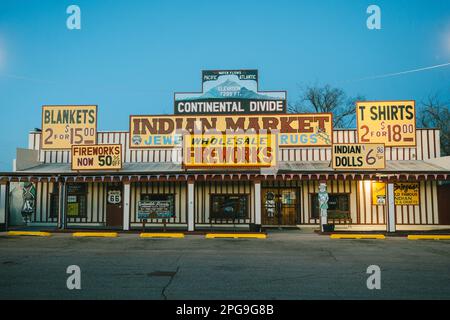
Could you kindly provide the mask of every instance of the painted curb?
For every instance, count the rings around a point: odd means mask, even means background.
[[[140,236],[140,238],[183,238],[186,236],[182,233],[141,233]]]
[[[244,234],[234,233],[227,233],[229,234],[221,233],[207,233],[205,237],[206,239],[219,238],[249,238],[266,239],[268,235],[264,234],[248,234],[242,233]]]
[[[47,237],[51,236],[51,233],[47,232],[41,232],[23,231],[10,231],[6,234],[9,236],[34,236]]]

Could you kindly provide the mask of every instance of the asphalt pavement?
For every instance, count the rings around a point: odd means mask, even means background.
[[[190,235],[183,239],[140,239],[137,234],[122,234],[117,238],[74,238],[69,234],[55,234],[50,237],[14,237],[0,234],[0,299],[450,299],[450,241],[419,240],[413,241],[398,237],[394,237],[383,240],[336,240],[325,236],[293,230],[269,232],[267,239],[206,239],[200,235]],[[69,275],[66,271],[69,265],[79,265],[81,290],[68,290],[66,283]],[[369,276],[366,269],[372,265],[378,266],[381,271],[381,289],[369,290],[366,283]]]

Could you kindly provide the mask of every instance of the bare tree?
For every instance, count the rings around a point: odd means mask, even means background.
[[[341,88],[334,88],[327,84],[323,86],[307,86],[301,90],[300,99],[293,104],[289,104],[288,111],[293,113],[310,112],[326,112],[333,113],[333,125],[337,128],[347,128],[355,125],[355,118],[356,102],[365,100],[363,96],[349,97]]]
[[[417,126],[425,128],[436,128],[440,130],[441,154],[443,156],[450,155],[450,103],[442,101],[438,94],[430,94],[427,98],[422,101],[417,113]]]

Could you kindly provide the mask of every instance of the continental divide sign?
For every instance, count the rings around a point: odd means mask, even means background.
[[[222,132],[223,133],[252,133],[267,134],[272,133],[277,135],[277,143],[279,147],[308,146],[332,146],[332,113],[316,113],[314,114],[257,115],[227,116],[218,115],[204,116],[142,116],[138,115],[130,117],[130,148],[154,148],[182,146],[184,135]]]
[[[258,91],[258,70],[208,70],[202,72],[202,92],[198,93],[175,93],[174,98],[174,113],[182,115],[205,114],[248,114],[252,113],[269,114],[286,113],[286,91]]]

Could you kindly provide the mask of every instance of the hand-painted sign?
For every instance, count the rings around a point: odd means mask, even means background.
[[[42,111],[42,126],[41,149],[70,149],[72,145],[77,145],[86,144],[84,145],[96,144],[97,138],[97,105],[87,105],[85,106],[79,105],[77,106],[43,106]]]
[[[276,135],[272,134],[235,134],[218,133],[214,134],[198,134],[188,135],[184,138],[183,165],[186,168],[213,167],[271,167],[276,165],[277,161],[277,142]]]
[[[347,170],[349,169],[353,170],[361,169],[365,170],[372,169],[385,169],[385,149],[384,144],[334,144],[332,147],[332,165],[333,169],[343,169]]]
[[[372,182],[372,205],[385,205],[386,203],[386,184],[383,182]]]
[[[82,145],[72,146],[72,170],[117,170],[122,168],[122,145],[120,144],[107,145],[106,143],[101,145]]]
[[[144,219],[155,218],[166,219],[170,218],[174,216],[173,207],[173,202],[170,200],[142,200],[138,202],[138,219]]]
[[[407,101],[383,101],[357,102],[356,110],[357,118],[358,143],[383,143],[387,146],[416,146],[415,101],[409,100]]]
[[[210,132],[230,132],[259,133],[263,134],[270,133],[278,133],[278,145],[282,147],[305,146],[332,146],[332,113],[318,113],[316,114],[261,115],[249,116],[130,116],[130,148],[155,148],[181,146],[184,134],[198,134]]]
[[[208,70],[202,72],[202,93],[175,93],[175,114],[183,114],[187,115],[200,114],[247,114],[251,113],[268,114],[286,113],[286,91],[258,91],[258,70],[232,70],[212,71]]]
[[[394,183],[394,199],[395,205],[419,205],[419,183],[413,182],[403,182],[401,183]]]

